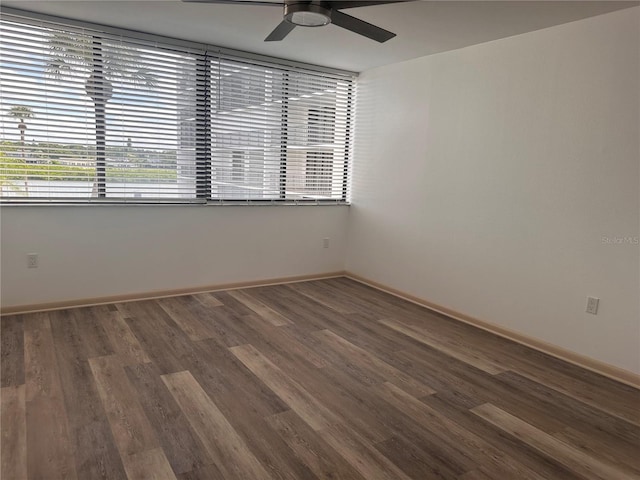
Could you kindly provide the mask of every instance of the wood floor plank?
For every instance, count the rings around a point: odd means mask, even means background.
[[[551,386],[558,391],[590,405],[603,407],[611,414],[637,424],[640,417],[640,390],[620,383],[546,354],[464,323],[453,320],[424,308],[422,315],[403,316],[403,321],[437,333],[438,337],[451,344],[461,345],[476,352],[505,370],[512,370],[535,381]]]
[[[391,437],[374,445],[377,450],[396,465],[411,478],[416,479],[443,480],[456,479],[467,470],[452,462],[449,458],[443,456],[441,450],[432,444],[428,444],[423,441],[420,445],[406,438],[400,433],[396,433]]]
[[[142,301],[117,304],[117,308],[122,314],[126,324],[131,330],[149,358],[164,373],[182,371],[187,368],[184,359],[185,352],[192,348],[187,342],[188,338],[185,334],[155,301]]]
[[[379,322],[390,328],[417,340],[450,356],[482,370],[490,374],[497,374],[505,371],[505,369],[475,353],[467,351],[461,346],[453,346],[443,341],[423,328],[417,328],[413,326],[396,319],[383,319]]]
[[[547,456],[536,450],[530,449],[526,443],[484,420],[466,408],[452,403],[448,398],[443,398],[438,394],[425,397],[420,400],[459,425],[499,450],[506,456],[525,466],[530,470],[536,472],[546,480],[584,480],[555,459]]]
[[[202,308],[198,309],[211,334],[211,338],[215,339],[218,343],[227,347],[242,345],[248,343],[248,339],[242,335],[241,330],[235,328],[235,324],[241,319],[243,315],[253,313],[247,309],[246,313],[238,313],[232,308],[225,304],[219,307],[206,309]]]
[[[545,480],[540,476],[512,458],[508,457],[478,436],[462,427],[454,421],[415,398],[392,383],[386,383],[377,389],[378,394],[427,430],[433,432],[435,436],[439,438],[440,444],[446,446],[460,455],[467,456],[473,460],[471,464],[480,465],[484,463],[498,468],[513,478],[532,480]]]
[[[292,322],[284,316],[269,307],[250,295],[250,293],[239,290],[234,290],[227,293],[230,294],[229,295],[245,305],[265,321],[276,327],[291,324]]]
[[[23,316],[8,316],[0,318],[0,387],[16,386],[24,384],[24,345]]]
[[[605,378],[595,383],[591,381],[585,381],[581,378],[566,373],[552,367],[559,362],[555,361],[550,364],[526,361],[522,361],[518,364],[514,365],[513,370],[537,383],[548,386],[570,397],[599,409],[603,410],[612,415],[640,426],[640,390],[635,390],[622,384],[616,384],[617,388],[610,388],[612,382]]]
[[[89,364],[105,411],[109,422],[115,443],[119,451],[126,470],[127,468],[126,457],[159,447],[159,443],[133,388],[129,381],[117,355],[112,356],[96,357],[89,359]]]
[[[482,339],[482,344],[491,349],[497,357],[502,357],[509,365],[509,369],[529,378],[533,381],[540,382],[576,399],[596,407],[601,407],[612,414],[637,424],[640,417],[640,389],[629,386],[567,362],[560,359],[517,343],[502,339],[502,343],[496,343],[499,337],[486,332]],[[472,338],[477,337],[472,330],[468,335]]]
[[[116,352],[103,326],[103,315],[107,315],[112,311],[108,305],[100,305],[96,306],[72,309],[67,311],[75,319],[74,328],[77,333],[78,337],[82,339],[81,349],[77,350],[86,358],[110,355]],[[51,315],[53,323],[58,315]]]
[[[214,465],[210,464],[211,465],[206,465],[190,471],[182,473],[177,476],[178,480],[226,480],[222,472]]]
[[[240,318],[246,315],[253,315],[256,313],[246,305],[235,298],[231,293],[236,292],[240,290],[231,290],[229,291],[218,291],[212,294],[233,317]],[[248,294],[249,294],[250,290],[241,290],[242,292]]]
[[[294,325],[289,325],[278,327],[267,324],[260,320],[255,320],[256,316],[246,316],[245,328],[251,331],[250,338],[252,344],[258,348],[263,348],[271,352],[276,352],[282,356],[288,358],[292,365],[302,363],[311,365],[317,368],[321,368],[328,365],[329,361],[313,348],[309,347],[304,340],[310,338],[309,333],[299,329]],[[273,330],[277,328],[277,332]]]
[[[286,375],[266,357],[249,344],[231,348],[232,353],[250,370],[284,401],[294,411],[316,431],[329,426],[338,420],[297,382]]]
[[[68,423],[67,409],[64,403],[60,377],[62,369],[57,360],[49,315],[44,312],[25,316],[24,332],[25,338],[25,393],[26,407],[27,461],[28,479],[77,479],[70,431]]]
[[[394,428],[399,424],[397,415],[390,414],[388,405],[382,400],[373,394],[371,390],[355,380],[351,375],[338,366],[333,365],[311,371],[304,371],[295,377],[302,387],[329,411],[351,429],[370,440],[372,444],[386,440],[394,434]]]
[[[504,369],[511,369],[538,382],[548,385],[565,394],[631,422],[640,425],[640,390],[617,382],[525,346],[445,317],[427,309],[347,278],[326,279],[338,291],[368,302],[370,310],[380,309],[380,314],[390,317],[397,317],[399,311],[404,319],[413,319],[421,323],[437,321],[437,329],[432,323],[432,329],[438,331],[445,325],[464,333],[465,339],[475,345],[479,345],[473,338],[480,337],[487,347],[487,358],[491,358],[491,353],[496,354],[493,363]]]
[[[517,409],[519,404],[530,403],[536,404],[540,409],[541,413],[535,416],[527,415],[526,419],[535,426],[552,433],[562,431],[571,426],[584,434],[587,439],[592,439],[594,446],[598,445],[597,449],[610,447],[622,458],[633,458],[640,447],[640,428],[627,421],[595,407],[577,400],[554,389],[533,381],[514,372],[506,372],[497,376],[496,380],[503,382],[513,393],[513,400],[505,405],[511,413],[522,418]],[[542,425],[547,423],[552,419],[562,426],[555,429],[545,429]]]
[[[67,428],[61,407],[61,402],[39,397],[27,403],[26,408],[27,448],[27,459],[28,479],[77,479],[73,443],[70,438],[71,434]]]
[[[250,295],[280,314],[289,319],[299,328],[303,328],[309,331],[313,331],[328,328],[332,322],[330,317],[337,313],[310,298],[299,294],[283,286],[270,286],[268,287],[260,287],[251,289]]]
[[[412,395],[419,397],[436,393],[435,390],[423,384],[401,371],[381,360],[378,357],[355,345],[329,330],[321,330],[313,334],[327,344],[330,345],[335,355],[342,357],[345,362],[355,363],[361,368],[371,371],[371,373],[376,373],[385,380],[395,384],[408,392]]]
[[[267,417],[267,421],[279,434],[291,448],[297,457],[300,458],[320,480],[365,480],[358,472],[335,451],[324,442],[293,410]]]
[[[354,382],[354,378],[350,376],[350,371],[337,365],[332,367],[323,368],[321,374],[305,371],[300,377],[301,384],[330,410],[340,416],[351,428],[375,442],[381,442],[399,433],[408,436],[411,429],[411,440],[426,445],[437,445],[442,444],[442,440],[434,439],[433,435],[426,435],[427,430],[417,431],[414,426],[415,421],[401,415],[398,410],[390,409],[389,404],[381,399],[371,390],[358,383]],[[458,455],[458,464],[466,462]]]
[[[218,307],[224,304],[210,292],[204,292],[206,293],[194,294],[190,296],[207,308],[213,308]]]
[[[207,325],[198,310],[200,308],[206,308],[200,302],[196,302],[192,297],[171,297],[158,300],[160,306],[185,333],[190,339],[194,341],[212,338],[213,334],[209,325]],[[199,307],[194,309],[194,303]]]
[[[350,297],[342,295],[337,295],[324,287],[320,284],[312,284],[308,282],[299,282],[285,285],[296,292],[312,299],[341,314],[350,314],[357,313],[362,310],[360,309],[350,301]]]
[[[367,439],[373,444],[377,444],[399,434],[403,434],[408,440],[427,447],[443,443],[421,428],[414,419],[408,417],[398,410],[394,408],[377,395],[374,389],[357,383],[348,373],[338,366],[322,368],[319,372],[305,372],[298,377],[302,386],[322,403],[327,409],[340,418],[343,424]]]
[[[102,323],[104,329],[113,347],[115,352],[119,357],[119,361],[124,365],[132,365],[142,363],[148,363],[152,361],[148,356],[131,330],[125,321],[121,313],[116,310],[108,313],[104,315]]]
[[[640,418],[640,390],[620,383],[525,346],[457,322],[457,324],[448,325],[448,330],[455,328],[465,341],[504,368],[515,372],[535,382],[543,384],[577,400],[595,407],[603,409],[609,413],[637,425]],[[442,322],[432,328],[440,334]]]
[[[263,417],[279,413],[288,409],[287,405],[271,390],[262,382],[228,349],[211,340],[206,340],[193,345],[197,358],[189,362],[189,369],[207,393],[213,398],[231,398],[245,409],[255,412]]]
[[[330,327],[318,328],[297,324],[280,327],[278,336],[286,335],[293,337],[292,340],[304,347],[307,359],[313,362],[317,367],[321,368],[332,363],[330,349],[312,334],[320,330],[328,329],[353,344],[368,351],[384,361],[389,361],[395,351],[410,345],[419,343],[378,323],[367,320],[360,314],[343,315],[334,313],[332,318],[324,317],[325,324],[330,324]],[[384,336],[385,332],[392,335]],[[399,338],[403,342],[396,342]]]
[[[466,408],[471,408],[486,402],[486,389],[484,385],[478,386],[476,382],[471,382],[469,377],[475,377],[474,373],[478,372],[486,377],[491,377],[481,370],[475,370],[467,364],[444,354],[436,350],[428,348],[422,348],[418,350],[404,350],[395,352],[394,358],[389,361],[394,366],[433,388],[441,398],[447,396],[447,400],[456,405]]]
[[[215,459],[215,463],[229,479],[244,479],[249,480],[270,478],[269,474],[252,453],[222,413],[189,372],[185,371],[161,376],[163,380],[174,397],[201,441],[210,454]]]
[[[370,445],[365,439],[341,425],[334,425],[320,431],[319,434],[332,448],[338,452],[366,479],[387,480],[410,480],[410,477],[405,474],[402,470],[377,450]]]
[[[391,315],[392,310],[397,313],[397,309],[394,310],[388,302],[381,302],[376,298],[371,295],[371,292],[363,291],[360,284],[351,280],[342,278],[332,278],[313,282],[319,284],[321,288],[347,305],[351,305],[353,310],[357,312],[365,312],[368,317],[375,319],[387,318]]]
[[[211,357],[209,361],[216,364],[231,375],[237,385],[229,386],[226,380],[221,384],[211,384],[211,378],[204,375],[202,371],[193,372],[194,376],[203,389],[229,421],[256,457],[274,480],[297,480],[303,478],[314,478],[313,473],[295,457],[293,452],[282,439],[265,421],[266,417],[288,410],[288,406],[254,375],[230,352],[225,349],[227,355],[220,354],[216,357]],[[237,368],[242,370],[242,375],[233,375]],[[203,469],[198,469],[194,474],[198,474]]]
[[[175,475],[161,447],[148,450],[144,451],[128,456],[124,462],[128,480],[177,480]]]
[[[329,340],[324,340],[317,334],[325,330],[319,330],[306,335],[302,339],[307,348],[321,355],[328,365],[321,368],[326,371],[336,369],[340,370],[349,376],[350,380],[362,385],[373,385],[381,383],[386,379],[376,370],[372,368],[364,362],[336,353],[336,349]],[[288,368],[288,366],[284,366],[281,368]]]
[[[20,385],[3,387],[0,390],[0,423],[1,427],[0,454],[0,478],[4,479],[21,480],[27,480],[27,454],[25,384]]]
[[[252,322],[260,321],[259,316],[252,311],[246,308],[248,313],[244,314],[237,313],[226,305],[211,310],[207,313],[210,323],[209,325],[213,333],[211,340],[226,348],[250,343],[252,339],[245,327],[247,323]],[[243,307],[243,305],[233,299],[234,303]]]
[[[492,403],[500,407],[510,408],[515,413],[521,416],[535,420],[536,426],[550,433],[559,431],[566,427],[566,418],[562,415],[557,415],[554,409],[554,404],[540,398],[533,398],[529,392],[519,391],[515,384],[507,381],[507,373],[496,375],[490,375],[483,371],[469,366],[464,363],[446,356],[437,351],[423,348],[419,349],[413,349],[397,352],[397,358],[401,360],[407,359],[408,363],[402,363],[410,372],[419,371],[428,374],[435,373],[435,387],[440,397],[454,404],[470,408],[486,403]]]
[[[462,475],[458,477],[458,480],[493,480],[497,478],[504,478],[502,477],[496,477],[495,474],[488,473],[483,469],[477,469],[479,470],[474,470]]]
[[[635,444],[635,448],[627,452],[620,452],[616,443],[612,444],[608,442],[599,441],[591,435],[586,434],[570,426],[559,432],[554,433],[553,436],[592,457],[614,465],[619,465],[621,470],[629,472],[630,475],[640,475],[640,458],[637,454],[640,450],[640,442]]]
[[[352,343],[373,353],[385,361],[393,357],[393,353],[406,348],[411,345],[422,345],[421,343],[401,333],[391,329],[375,321],[371,321],[360,313],[346,314],[339,322],[335,322],[329,329]]]
[[[611,465],[593,458],[577,449],[545,433],[516,417],[490,404],[485,404],[473,409],[472,412],[507,432],[521,439],[533,448],[557,459],[571,469],[588,479],[605,480],[628,480],[640,478],[638,475],[630,475]]]
[[[88,309],[83,309],[79,312],[71,310],[62,310],[50,312],[52,333],[54,341],[56,357],[69,427],[69,436],[71,441],[78,479],[92,479],[117,480],[126,478],[120,455],[115,445],[110,426],[87,359],[105,351],[106,345],[101,341],[102,335],[93,336],[89,328],[78,326],[83,320],[81,314]],[[28,405],[27,412],[28,418],[30,409]]]
[[[242,419],[240,424],[250,432],[252,427],[246,424],[248,418],[252,418],[259,412],[259,418],[283,411],[288,407],[247,369],[225,346],[225,339],[209,339],[193,343],[159,308],[160,315],[155,321],[157,325],[154,329],[153,311],[148,305],[142,310],[136,311],[132,306],[129,313],[136,313],[139,318],[130,318],[126,321],[131,324],[160,373],[170,373],[179,366],[190,371],[209,395],[217,401],[222,399],[232,406],[227,411],[232,411]],[[167,451],[167,456],[178,473],[199,469],[197,465],[188,465],[202,458],[202,454],[194,458],[188,455],[182,463],[177,457],[180,446],[176,446],[172,451]],[[281,469],[285,468],[276,457],[268,466]],[[256,455],[269,450],[262,448],[262,443],[258,442]],[[158,418],[163,412],[156,412]],[[269,458],[267,453],[261,459]],[[176,463],[180,463],[179,470]]]
[[[424,309],[414,304],[402,300],[396,297],[351,279],[338,277],[324,281],[328,286],[341,295],[347,295],[351,297],[353,302],[359,302],[361,306],[361,310],[373,312],[380,318],[388,318],[396,316],[400,314],[403,316],[416,314],[421,315]]]
[[[127,366],[125,370],[129,379],[134,387],[141,405],[158,438],[172,468],[175,472],[180,473],[196,470],[205,465],[213,462],[203,445],[193,431],[174,398],[169,392],[161,378],[161,371],[152,363]]]

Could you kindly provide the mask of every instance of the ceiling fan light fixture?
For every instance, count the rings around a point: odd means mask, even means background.
[[[294,4],[285,4],[285,20],[297,26],[314,27],[324,26],[331,23],[331,10],[320,5],[305,3],[298,3]]]

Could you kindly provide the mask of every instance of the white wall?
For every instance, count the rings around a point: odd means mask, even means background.
[[[1,298],[3,307],[193,287],[340,271],[344,268],[348,206],[227,206],[221,207],[185,206],[11,206],[2,208],[0,220],[1,232],[0,240],[2,285]],[[27,269],[26,257],[28,253],[39,253],[39,269]],[[323,248],[324,237],[330,238],[330,248]]]
[[[430,301],[640,374],[640,264],[638,244],[603,244],[603,237],[634,237],[636,243],[639,234],[639,207],[640,9],[636,7],[598,17],[365,72],[360,78],[355,157],[353,203],[351,211],[347,270]],[[597,317],[584,312],[587,294],[602,298]]]

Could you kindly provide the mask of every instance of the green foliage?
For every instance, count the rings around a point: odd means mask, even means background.
[[[0,178],[8,182],[21,179],[50,181],[54,180],[65,181],[74,181],[93,180],[95,176],[95,168],[89,167],[48,164],[28,164],[18,158],[0,158]],[[106,181],[135,181],[140,182],[155,181],[175,181],[177,177],[176,171],[172,169],[144,168],[106,168]]]
[[[53,181],[93,181],[96,174],[95,167],[89,166],[80,166],[64,165],[53,161],[49,163],[28,163],[24,160],[15,156],[17,150],[9,151],[2,146],[0,153],[0,185],[4,186],[9,185],[20,184],[26,180]],[[120,182],[171,182],[177,179],[176,170],[171,168],[157,168],[151,167],[123,168],[107,167],[106,174],[107,181]]]
[[[42,164],[28,164],[22,159],[7,157],[0,151],[0,177],[6,182],[28,180],[63,180],[70,181],[88,179],[92,179],[95,175],[95,169],[83,167]]]
[[[125,181],[129,182],[134,181],[143,183],[148,182],[160,183],[169,182],[177,180],[177,175],[176,170],[170,169],[146,168],[108,168],[106,172],[107,181]]]
[[[7,162],[11,160],[12,161],[16,159],[8,158],[4,152],[0,151],[0,194],[7,188],[13,190],[17,189],[13,181],[14,179],[13,177],[9,177],[9,173],[5,171],[4,167]]]
[[[18,118],[22,124],[26,118],[31,118],[35,116],[31,108],[26,106],[14,106],[9,109],[8,115],[12,117]]]
[[[19,141],[0,141],[0,152],[4,152],[15,157],[22,157],[24,152],[26,158],[53,164],[58,160],[73,158],[81,160],[94,160],[96,148],[79,144],[64,144],[44,142],[25,143],[24,147]],[[157,150],[120,146],[106,146],[106,158],[111,159],[121,158],[132,164],[138,165],[147,163],[151,164],[160,162],[164,165],[176,165],[176,150]]]
[[[87,35],[59,31],[52,34],[48,41],[49,53],[46,70],[51,77],[60,79],[66,75],[84,75],[90,72],[97,72],[106,83],[120,82],[152,88],[156,86],[158,80],[156,74],[144,67],[145,62],[141,60],[140,50],[120,44],[96,39]]]

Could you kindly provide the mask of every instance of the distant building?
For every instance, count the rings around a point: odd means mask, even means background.
[[[85,167],[89,167],[94,168],[96,167],[96,163],[95,159],[91,159],[69,158],[58,158],[60,159],[54,160],[57,164],[70,166]]]

